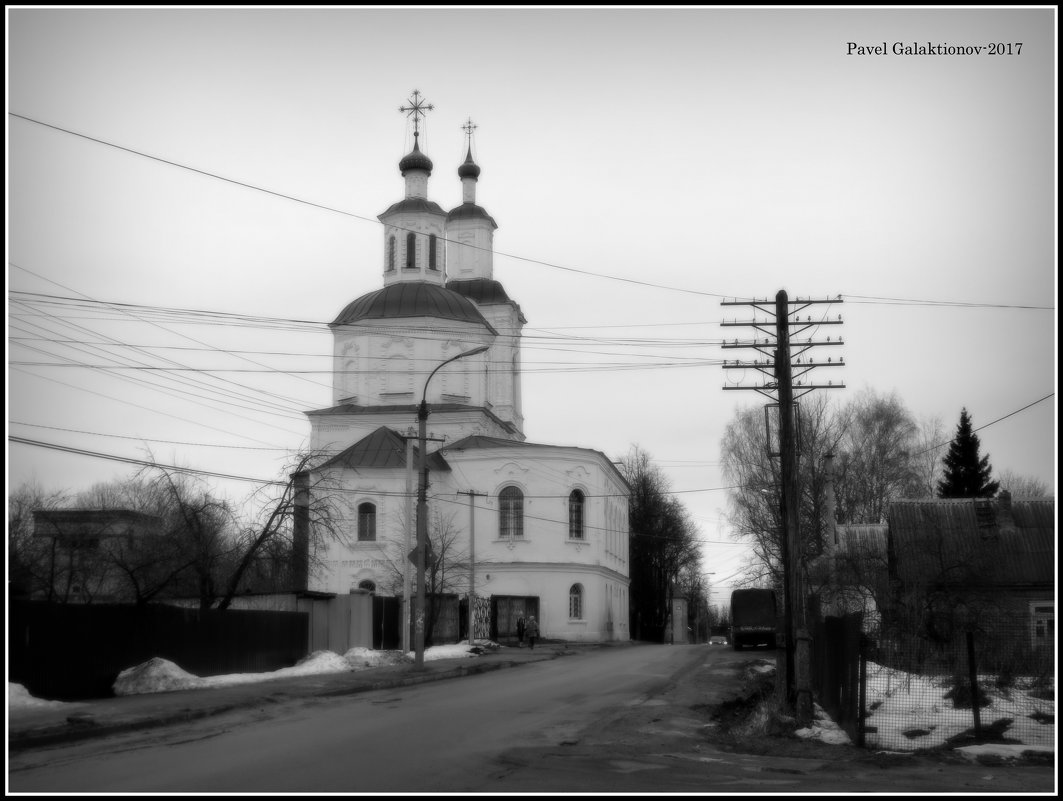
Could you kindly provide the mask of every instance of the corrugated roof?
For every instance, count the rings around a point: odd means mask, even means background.
[[[888,511],[892,573],[900,580],[910,583],[954,583],[988,585],[1050,584],[1054,581],[1055,549],[1054,499],[1012,499],[1010,519],[998,499],[896,500]]]
[[[387,427],[380,427],[366,437],[327,461],[319,469],[339,467],[350,469],[406,469],[406,446],[404,438]],[[427,465],[430,470],[441,471],[450,471],[449,463],[437,452],[427,454]],[[413,450],[415,466],[418,458],[419,450],[415,444]]]
[[[433,317],[477,324],[484,327],[493,334],[497,332],[486,320],[471,300],[459,293],[430,282],[422,281],[402,281],[364,295],[350,303],[329,326],[332,327],[350,324],[367,319],[384,319],[418,317]]]

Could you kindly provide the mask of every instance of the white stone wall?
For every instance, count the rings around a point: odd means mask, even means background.
[[[579,449],[536,446],[444,452],[452,471],[430,475],[430,520],[438,512],[449,519],[457,538],[454,555],[467,555],[470,519],[467,490],[488,494],[474,498],[477,595],[518,595],[539,597],[541,629],[544,637],[587,642],[629,639],[628,616],[627,517],[617,515],[625,489],[599,453]],[[344,594],[364,580],[374,581],[380,594],[388,594],[403,570],[403,555],[408,552],[406,537],[406,478],[404,470],[343,472],[341,526],[349,534],[345,540],[331,542],[318,555],[318,569],[313,575],[310,588]],[[523,538],[500,538],[498,493],[506,486],[519,486],[524,494]],[[357,506],[367,500],[377,505],[377,543],[357,543]],[[576,487],[585,493],[584,539],[569,538],[568,495]],[[582,585],[582,613],[577,619],[569,616],[569,596],[573,584]],[[452,568],[453,590],[463,595],[468,589],[465,566]]]

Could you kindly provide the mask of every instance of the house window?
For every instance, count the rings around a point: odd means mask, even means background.
[[[433,270],[437,270],[437,236],[433,233],[429,238],[429,269]]]
[[[395,270],[396,262],[396,239],[394,235],[389,237],[388,244],[387,271],[391,272]]]
[[[1054,652],[1054,639],[1055,635],[1054,624],[1054,602],[1034,602],[1031,606],[1033,645],[1035,649],[1045,648],[1050,652]]]
[[[376,537],[376,509],[374,504],[367,502],[359,505],[358,510],[358,541],[375,541]]]
[[[573,620],[581,620],[583,617],[583,587],[579,584],[575,584],[570,588],[569,595],[569,618]]]
[[[569,498],[569,539],[584,539],[583,517],[584,513],[584,494],[578,489],[571,492]]]
[[[414,233],[408,233],[406,240],[406,248],[405,269],[416,269],[415,256],[415,237]]]
[[[510,486],[503,489],[499,495],[499,508],[500,512],[499,529],[499,538],[523,538],[523,494],[518,488]]]
[[[375,593],[376,587],[375,582],[368,580],[364,580],[359,583],[358,588],[360,590],[367,591],[371,593]]]

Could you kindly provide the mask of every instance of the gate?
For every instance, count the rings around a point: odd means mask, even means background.
[[[812,639],[812,666],[816,699],[833,720],[845,731],[857,746],[862,747],[864,734],[863,717],[864,698],[862,692],[862,613],[853,613],[837,617],[830,616],[823,618],[813,615],[810,620]]]
[[[534,615],[539,620],[539,598],[535,596],[491,596],[491,638],[495,641],[501,643],[507,642],[511,644],[517,642],[517,620],[522,617],[527,618]]]

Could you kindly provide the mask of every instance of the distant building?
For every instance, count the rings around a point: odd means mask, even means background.
[[[314,487],[330,482],[339,489],[342,539],[328,543],[311,562],[309,589],[338,593],[368,589],[379,595],[402,597],[413,546],[416,449],[406,441],[416,433],[418,407],[423,396],[429,404],[428,432],[429,536],[434,549],[427,589],[466,599],[471,551],[475,553],[477,637],[515,638],[517,618],[535,614],[544,637],[577,641],[628,640],[628,484],[608,457],[590,448],[526,442],[521,394],[521,336],[526,317],[493,274],[494,219],[475,201],[480,170],[470,151],[458,170],[464,202],[446,212],[427,196],[433,162],[420,150],[415,129],[413,150],[398,162],[406,194],[378,217],[383,224],[383,257],[377,265],[383,286],[349,302],[331,324],[334,343],[333,406],[308,412],[312,427],[311,448],[330,456],[314,473]],[[486,350],[448,363],[429,380],[430,373],[449,359],[478,348]],[[593,414],[586,405],[568,404],[575,414]]]
[[[38,566],[43,575],[37,577],[37,598],[71,603],[108,602],[125,602],[133,599],[127,573],[123,573],[122,567],[135,570],[147,560],[138,557],[148,549],[148,540],[159,533],[160,520],[150,515],[128,510],[62,510],[34,510],[34,537],[46,542],[45,553]]]
[[[824,614],[860,611],[872,625],[864,630],[902,625],[926,638],[946,640],[957,630],[980,628],[1008,638],[1015,648],[1054,655],[1055,542],[1056,538],[1054,498],[1013,499],[1005,490],[997,498],[896,500],[889,505],[886,525],[837,525],[835,542],[819,565]]]

